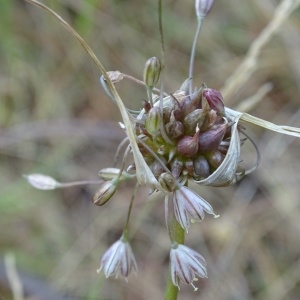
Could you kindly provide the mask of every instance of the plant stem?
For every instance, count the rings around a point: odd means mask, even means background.
[[[190,96],[192,94],[193,84],[193,79],[194,65],[196,49],[197,44],[200,33],[200,32],[204,18],[203,17],[199,17],[198,20],[197,29],[195,34],[192,48],[191,52],[189,70],[189,80],[190,78],[189,87],[189,92]]]
[[[184,244],[185,235],[185,231],[184,230],[176,220],[174,216],[173,217],[171,223],[170,229],[171,235],[173,241],[178,243],[179,244]],[[171,274],[170,265],[169,267],[169,271],[165,293],[165,300],[176,300],[178,295],[178,287],[173,285]]]

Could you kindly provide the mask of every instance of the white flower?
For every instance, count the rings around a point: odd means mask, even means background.
[[[136,261],[129,243],[121,238],[121,239],[114,243],[105,253],[102,257],[100,263],[100,268],[96,271],[99,273],[102,269],[106,277],[107,278],[114,275],[118,276],[118,271],[126,280],[132,269],[136,274],[137,270],[137,266]]]
[[[207,278],[206,262],[203,256],[198,253],[192,249],[184,245],[180,244],[176,244],[171,247],[170,256],[171,276],[173,284],[179,288],[180,281],[186,284],[191,284],[196,292],[197,289],[192,282],[197,281],[197,277],[203,278]]]
[[[181,187],[181,188],[174,191],[172,201],[173,199],[173,204],[175,217],[177,221],[183,229],[188,230],[191,220],[195,221],[199,220],[203,220],[206,213],[214,215],[214,217],[219,217],[214,212],[212,206],[200,196],[190,189],[184,186]]]
[[[196,0],[195,3],[195,8],[197,16],[198,17],[204,17],[208,14],[211,9],[214,2],[214,0]]]
[[[58,182],[53,178],[52,177],[41,174],[40,174],[34,173],[36,174],[23,175],[23,177],[25,177],[30,185],[37,189],[44,190],[52,190],[57,188],[60,187],[60,183]]]

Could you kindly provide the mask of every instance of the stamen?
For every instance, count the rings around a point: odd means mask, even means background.
[[[193,287],[195,292],[199,289],[193,285],[195,284],[193,284],[193,283],[189,284]]]

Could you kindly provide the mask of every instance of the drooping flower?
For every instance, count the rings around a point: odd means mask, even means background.
[[[196,292],[198,288],[196,288],[192,282],[197,281],[197,277],[202,278],[207,278],[206,262],[203,256],[197,252],[190,248],[182,244],[173,243],[170,253],[170,258],[171,276],[173,284],[179,288],[179,283],[182,282],[186,284],[190,284],[194,289]]]
[[[154,87],[157,83],[159,79],[161,71],[161,64],[160,60],[156,57],[151,57],[153,58],[148,59],[145,65],[144,72],[144,76],[143,76],[146,86],[150,87]]]
[[[127,280],[128,275],[133,271],[136,275],[137,271],[137,264],[131,247],[128,241],[126,241],[121,238],[112,245],[105,253],[102,257],[100,262],[100,266],[97,272],[101,272],[102,268],[106,278],[115,275],[117,279],[118,273],[119,273]]]
[[[211,9],[214,2],[214,0],[196,0],[195,2],[195,6],[196,14],[198,18],[200,17],[204,17],[208,14]]]
[[[219,217],[214,212],[212,206],[200,196],[190,189],[184,186],[174,191],[173,193],[172,202],[173,200],[174,214],[176,219],[183,229],[188,230],[190,226],[191,221],[200,221],[204,219],[206,213],[214,215],[214,217]]]

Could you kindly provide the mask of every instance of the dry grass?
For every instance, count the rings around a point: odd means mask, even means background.
[[[13,253],[17,268],[21,269],[20,278],[28,292],[27,280],[31,275],[44,281],[36,281],[35,293],[46,291],[45,284],[62,294],[70,294],[76,299],[162,299],[167,271],[169,241],[163,219],[161,198],[146,202],[146,191],[141,189],[134,210],[132,224],[137,229],[133,245],[139,266],[139,275],[130,277],[128,284],[122,280],[106,279],[96,273],[100,256],[121,233],[132,186],[125,186],[103,207],[95,207],[90,200],[95,190],[95,186],[45,192],[37,191],[28,186],[20,175],[35,172],[46,173],[61,180],[95,179],[100,168],[111,166],[116,146],[124,135],[115,123],[121,118],[116,108],[105,95],[99,83],[97,70],[80,46],[53,17],[23,1],[3,1],[0,13],[0,97],[1,101],[0,118],[1,131],[0,140],[0,212],[0,241],[1,253]],[[212,204],[221,217],[217,219],[208,218],[192,227],[187,237],[187,243],[205,256],[208,262],[209,280],[199,281],[200,292],[194,293],[190,287],[183,286],[179,299],[236,300],[295,300],[300,298],[300,244],[299,171],[300,163],[299,140],[264,131],[255,127],[247,127],[247,131],[256,140],[262,155],[262,162],[257,171],[237,185],[226,188],[200,188],[199,193]],[[151,56],[160,54],[156,9],[156,1],[132,1],[59,0],[49,1],[50,5],[82,34],[109,70],[118,70],[140,78],[145,61]],[[300,127],[300,59],[300,13],[299,8],[278,28],[278,33],[265,44],[257,56],[252,75],[232,90],[227,89],[226,104],[231,107],[243,105],[252,114],[276,123]],[[204,24],[195,68],[199,85],[204,80],[209,87],[221,88],[241,63],[254,40],[272,20],[277,0],[228,1],[218,1]],[[164,1],[164,21],[166,45],[166,90],[175,91],[187,76],[190,48],[196,24],[192,1]],[[128,107],[136,108],[147,95],[142,88],[124,80],[117,86]],[[0,299],[11,299],[5,279],[5,267],[0,265]],[[252,98],[263,85],[273,84],[273,89],[263,97]],[[245,160],[251,159],[252,148],[245,146]],[[59,299],[59,296],[45,296],[33,299]],[[235,82],[245,79],[236,75]],[[251,101],[246,103],[242,101],[250,97]]]

